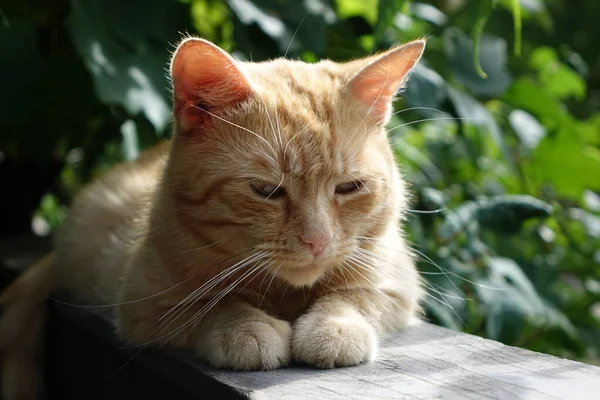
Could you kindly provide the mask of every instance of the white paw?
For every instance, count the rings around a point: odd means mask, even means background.
[[[340,316],[318,313],[309,313],[299,318],[296,323],[292,342],[292,352],[295,360],[320,368],[329,368],[355,365],[372,360],[375,354],[377,346],[376,331],[358,311]]]
[[[273,318],[263,321],[246,321],[230,325],[230,329],[212,331],[203,343],[199,344],[202,349],[201,354],[209,363],[218,368],[224,368],[238,370],[272,370],[287,365],[291,358],[291,342],[292,330],[289,323]]]

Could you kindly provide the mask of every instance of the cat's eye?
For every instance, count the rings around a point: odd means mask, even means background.
[[[335,187],[335,193],[338,194],[348,194],[356,192],[364,187],[364,182],[360,180],[355,180],[357,181],[353,181],[340,184]]]
[[[285,190],[280,185],[266,184],[252,184],[251,186],[254,192],[260,196],[266,199],[275,199],[280,197],[285,194]]]

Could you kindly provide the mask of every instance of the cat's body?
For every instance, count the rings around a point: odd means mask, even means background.
[[[373,358],[378,335],[404,327],[416,318],[421,290],[414,262],[402,237],[400,223],[407,201],[405,185],[398,173],[384,127],[389,116],[391,100],[422,53],[424,42],[416,42],[367,59],[344,64],[325,62],[312,65],[284,60],[262,63],[237,63],[209,42],[191,39],[181,44],[171,65],[175,99],[175,131],[173,139],[146,152],[137,160],[116,167],[77,195],[67,219],[56,237],[54,254],[32,269],[1,296],[6,311],[0,324],[3,388],[7,400],[32,396],[19,385],[31,364],[16,362],[18,348],[25,359],[33,355],[21,349],[34,343],[34,338],[24,338],[18,346],[20,332],[31,326],[47,292],[64,287],[82,304],[109,305],[119,336],[133,344],[187,347],[216,367],[239,369],[273,369],[295,360],[319,367],[353,365]]]

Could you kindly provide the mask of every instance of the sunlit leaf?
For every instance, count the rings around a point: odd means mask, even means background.
[[[527,78],[520,78],[512,84],[503,97],[506,101],[514,107],[523,109],[535,115],[542,123],[547,128],[552,129],[557,127],[557,125],[562,125],[568,119],[567,110],[548,90],[531,79]]]
[[[560,61],[554,49],[546,47],[541,47],[534,50],[529,61],[529,65],[538,70],[540,81],[546,90],[561,99],[571,97],[581,100],[585,96],[586,90],[586,86],[584,80],[574,71]]]
[[[574,132],[565,127],[556,135],[546,137],[541,141],[530,159],[526,160],[524,167],[529,178],[539,188],[544,184],[549,184],[561,195],[579,199],[585,189],[600,190],[600,150],[594,147],[586,145]],[[561,162],[556,160],[566,160]]]
[[[530,150],[536,147],[539,142],[546,134],[545,128],[530,114],[522,110],[517,110],[512,111],[509,115],[509,122],[514,131],[515,131],[524,147]]]
[[[176,41],[178,34],[171,26],[181,21],[186,10],[182,4],[158,1],[146,2],[143,8],[133,7],[130,3],[113,0],[97,0],[81,1],[71,0],[71,13],[68,23],[75,45],[91,73],[99,99],[108,104],[122,104],[131,114],[144,113],[159,132],[164,132],[169,121],[170,109],[168,102],[168,85],[164,68],[168,56],[169,38],[172,43]]]

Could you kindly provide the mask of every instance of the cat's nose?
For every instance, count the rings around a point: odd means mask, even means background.
[[[302,235],[301,238],[309,247],[312,253],[315,257],[321,254],[325,246],[329,243],[330,239],[327,235]]]

